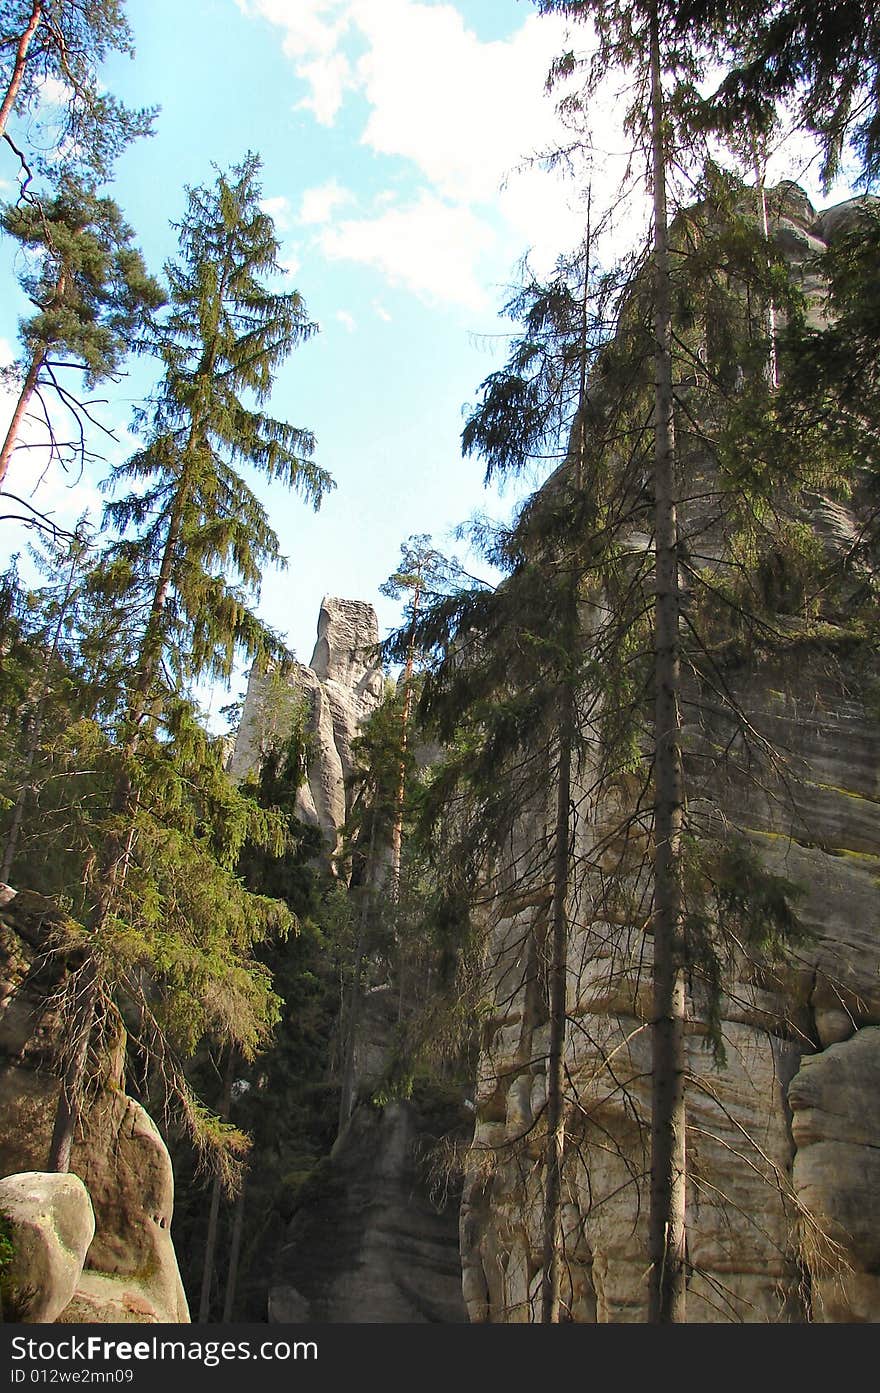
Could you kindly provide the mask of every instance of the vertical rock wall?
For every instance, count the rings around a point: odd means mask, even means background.
[[[690,1321],[880,1321],[880,722],[876,704],[877,672],[857,671],[831,632],[826,641],[791,642],[790,657],[771,664],[743,660],[725,672],[752,725],[783,757],[785,767],[767,770],[717,703],[686,706],[689,800],[714,808],[758,850],[765,865],[800,887],[799,916],[810,937],[774,972],[740,953],[727,975],[721,1009],[725,1063],[712,1058],[705,995],[692,980],[687,1006]],[[591,794],[594,770],[580,768],[567,981],[565,1210],[566,1318],[581,1322],[645,1320],[649,1184],[651,939],[646,927],[651,888],[638,835],[608,836],[628,803],[614,807]],[[549,886],[522,895],[521,865],[551,847],[552,813],[537,797],[515,847],[493,882],[487,958],[491,1013],[484,1026],[476,1099],[477,1120],[460,1211],[464,1290],[471,1321],[522,1322],[540,1318],[547,999]],[[817,217],[800,191],[786,185],[775,230],[820,315],[821,289],[807,258],[854,215],[852,203]],[[806,520],[830,551],[844,551],[858,534],[859,520],[839,499],[816,494]],[[626,894],[608,893],[622,879]]]

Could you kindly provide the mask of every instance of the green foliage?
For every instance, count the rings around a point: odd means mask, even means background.
[[[736,966],[751,970],[781,965],[810,941],[810,933],[797,916],[795,905],[805,888],[766,869],[754,847],[740,835],[719,842],[689,834],[683,842],[684,938],[685,965],[699,987],[700,1002],[707,1024],[707,1043],[719,1068],[727,1064],[721,1027],[725,980]]]
[[[827,188],[837,173],[847,148],[861,161],[864,182],[871,183],[880,173],[880,85],[880,30],[873,7],[857,0],[794,0],[790,3],[767,5],[744,0],[721,4],[714,0],[689,0],[673,7],[672,22],[679,37],[708,27],[725,33],[731,66],[709,102],[703,118],[724,131],[769,131],[774,126],[779,106],[792,105],[802,126],[818,138],[824,155],[822,173]]]
[[[38,136],[31,159],[35,169],[54,173],[84,168],[99,181],[108,178],[115,158],[133,138],[149,133],[157,110],[130,110],[106,90],[97,70],[109,53],[135,54],[122,0],[41,0],[2,0],[0,7],[0,98],[5,97],[12,79],[18,45],[34,15],[38,24],[27,51],[23,79],[12,109],[20,119],[28,118],[26,130],[36,125]],[[46,101],[47,86],[63,94],[55,101]]]
[[[140,252],[132,244],[133,232],[125,223],[118,205],[109,197],[99,197],[86,185],[69,174],[60,180],[53,198],[31,198],[27,202],[4,205],[0,219],[3,230],[29,251],[27,271],[21,276],[21,286],[38,311],[20,327],[27,362],[52,356],[50,367],[69,362],[83,368],[87,388],[117,373],[125,356],[140,344],[149,315],[164,303],[164,292],[147,272]]]
[[[285,654],[284,644],[254,615],[253,602],[265,564],[285,565],[265,508],[238,469],[249,464],[273,482],[300,490],[316,507],[333,480],[310,460],[315,441],[309,432],[271,418],[261,409],[271,390],[274,373],[292,349],[315,332],[298,291],[277,293],[268,288],[265,278],[278,272],[278,245],[271,218],[260,209],[259,160],[251,154],[227,176],[220,173],[213,188],[190,189],[187,215],[179,227],[181,260],[166,267],[172,308],[157,342],[166,372],[151,410],[140,413],[137,425],[148,437],[146,447],[112,472],[111,489],[130,481],[134,491],[107,504],[106,519],[122,536],[108,548],[105,565],[117,570],[120,585],[131,585],[150,606],[138,663],[138,684],[145,696],[157,679],[161,658],[178,682],[229,678],[236,655],[264,659]]]

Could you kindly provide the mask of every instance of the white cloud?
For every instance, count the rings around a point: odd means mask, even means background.
[[[247,16],[259,16],[283,30],[283,53],[293,60],[296,73],[309,87],[309,95],[297,103],[297,107],[311,110],[321,124],[332,124],[346,91],[353,84],[350,63],[340,48],[350,25],[348,0],[237,0],[238,7]]]
[[[348,246],[396,281],[435,297],[447,285],[456,301],[473,305],[486,297],[476,291],[478,268],[473,256],[485,248],[488,232],[476,233],[487,217],[500,218],[510,259],[530,245],[548,262],[580,236],[582,214],[570,208],[571,188],[560,175],[535,167],[521,169],[524,160],[564,139],[554,101],[543,89],[550,62],[565,48],[563,20],[530,12],[511,37],[485,43],[469,28],[455,3],[426,3],[422,0],[237,0],[244,13],[261,17],[282,31],[282,46],[308,93],[304,102],[324,124],[331,124],[350,90],[366,100],[368,112],[360,142],[375,153],[405,161],[420,187],[429,191],[444,234],[453,233],[457,259],[454,269],[439,245],[444,270],[415,272],[408,246],[402,247],[406,269],[396,262],[397,252],[386,255],[371,241],[378,219],[349,220],[320,240],[329,254],[341,256]],[[333,181],[305,194],[299,220],[306,223],[327,224],[341,205],[345,191]],[[383,228],[404,242],[404,214],[392,205]],[[423,201],[405,216],[425,234]]]
[[[357,327],[354,317],[351,313],[343,309],[336,311],[335,318],[346,330],[350,334],[355,332]]]
[[[423,190],[417,201],[407,206],[394,206],[373,217],[349,220],[324,228],[318,242],[327,258],[350,260],[371,266],[383,273],[392,284],[403,286],[429,302],[453,303],[471,309],[483,309],[487,302],[487,295],[474,270],[481,255],[491,248],[495,237],[490,227],[467,208],[450,204]]]
[[[392,323],[392,316],[378,300],[372,300],[372,307],[377,317],[384,322],[388,323]]]
[[[280,268],[290,276],[296,275],[301,266],[301,262],[295,251],[291,249],[287,254],[278,259]]]
[[[306,190],[303,195],[299,215],[299,222],[303,224],[320,224],[328,222],[337,208],[353,201],[354,195],[338,183],[334,178],[324,184]]]
[[[51,74],[41,78],[38,84],[39,99],[47,105],[61,107],[67,105],[74,94],[72,88],[64,81]]]
[[[295,109],[311,110],[320,124],[327,126],[332,125],[344,99],[345,92],[354,86],[350,64],[344,54],[338,53],[328,57],[318,57],[311,62],[298,65],[296,73],[310,85],[311,93],[296,104]]]
[[[550,63],[562,47],[562,26],[556,19],[531,14],[510,39],[486,43],[468,30],[459,12],[451,4],[427,5],[411,0],[390,0],[378,5],[369,0],[352,0],[352,14],[369,44],[356,69],[371,109],[362,141],[377,152],[405,157],[444,195],[469,201],[494,200],[503,177],[522,159],[552,142],[558,131],[553,102],[544,95],[543,86]]]
[[[289,199],[284,195],[261,199],[259,206],[262,212],[271,217],[275,225],[276,232],[283,232],[289,229],[291,223],[292,211]]]

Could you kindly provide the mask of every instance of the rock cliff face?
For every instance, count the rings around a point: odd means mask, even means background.
[[[420,1153],[425,1152],[426,1122],[410,1103],[393,1102],[379,1112],[358,1108],[328,1167],[323,1186],[301,1206],[280,1249],[269,1304],[269,1322],[309,1321],[340,1323],[438,1323],[465,1322],[457,1248],[455,1195],[439,1206],[432,1195]]]
[[[880,894],[880,737],[874,673],[832,640],[791,642],[790,657],[758,664],[746,656],[726,672],[758,739],[764,735],[783,756],[784,770],[758,772],[728,716],[704,704],[685,729],[691,796],[703,795],[758,849],[765,864],[802,888],[798,914],[809,935],[784,968],[772,971],[742,956],[725,981],[721,1016],[726,1065],[716,1068],[707,1044],[706,1007],[693,983],[688,1003],[689,1320],[696,1321],[880,1321]],[[567,983],[565,1216],[566,1317],[580,1323],[645,1319],[649,1156],[651,940],[641,918],[614,906],[605,889],[629,850],[604,838],[621,810],[595,802],[588,760],[579,771]],[[546,972],[549,901],[547,893],[519,894],[519,860],[550,839],[551,811],[537,799],[520,826],[517,846],[495,879],[487,960],[494,1005],[484,1031],[477,1090],[477,1119],[460,1214],[465,1297],[471,1321],[531,1321],[540,1317],[543,1118],[548,1040]],[[853,216],[853,204],[816,215],[800,192],[788,186],[775,230],[819,308],[820,287],[805,260]],[[805,518],[830,552],[858,533],[858,519],[837,499],[816,494]],[[634,871],[630,902],[651,893]]]
[[[36,1304],[27,1319],[64,1323],[111,1322],[184,1322],[190,1319],[170,1232],[174,1192],[171,1159],[155,1124],[138,1102],[124,1095],[122,1076],[124,1053],[120,1043],[89,1108],[87,1127],[74,1143],[70,1168],[90,1207],[92,1230],[63,1307]],[[0,1173],[37,1195],[63,1177],[39,1176],[49,1152],[58,1086],[52,1066],[58,1024],[48,1006],[55,973],[45,955],[46,933],[55,907],[38,896],[22,893],[3,908],[0,920]],[[58,1246],[43,1236],[38,1247],[49,1252]],[[39,1223],[38,1203],[33,1231],[49,1231]],[[61,1248],[72,1251],[77,1245],[65,1240]],[[43,1289],[39,1301],[50,1300]]]
[[[320,828],[331,848],[335,848],[338,832],[346,817],[346,781],[354,769],[350,744],[363,720],[376,708],[382,698],[384,678],[373,653],[378,640],[378,624],[371,604],[325,596],[321,606],[316,644],[309,667],[296,663],[288,681],[275,674],[252,670],[230,771],[239,780],[255,769],[274,740],[285,736],[290,727],[297,702],[304,705],[306,734],[313,739],[307,785],[301,790],[297,810],[303,821]]]

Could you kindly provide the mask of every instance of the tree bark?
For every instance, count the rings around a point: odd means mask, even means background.
[[[27,371],[0,453],[0,486],[5,479],[23,420],[37,383],[40,368],[45,357],[45,348],[35,352]]]
[[[211,1300],[211,1290],[213,1278],[219,1223],[219,1214],[221,1195],[221,1184],[219,1176],[215,1176],[213,1183],[201,1287],[199,1309],[197,1319],[198,1323],[206,1323],[209,1317]],[[230,1046],[228,1055],[220,1113],[221,1120],[228,1121],[231,1109],[231,1094],[235,1062],[235,1050]]]
[[[340,1098],[336,1141],[341,1137],[350,1119],[354,1101],[355,1055],[356,1038],[362,996],[361,985],[373,888],[376,832],[376,815],[374,811],[371,829],[364,886],[364,897],[358,917],[358,928],[353,975],[349,993],[348,1009],[345,1013],[345,1045],[340,1086]]]
[[[43,0],[34,0],[30,17],[26,26],[19,39],[12,75],[0,109],[0,139],[5,134],[6,127],[21,85],[26,64],[28,50],[34,34],[39,26],[43,15]]]
[[[247,1178],[246,1171],[235,1204],[227,1282],[222,1319],[224,1324],[232,1321],[237,1285],[239,1263],[245,1211]]]
[[[72,1147],[77,1125],[81,1114],[82,1090],[86,1072],[89,1046],[98,994],[98,973],[93,959],[90,955],[81,968],[75,989],[68,1056],[63,1071],[46,1169],[51,1172],[64,1173],[69,1172]]]
[[[578,636],[578,575],[574,568],[569,579],[570,591],[562,647],[562,660],[569,668],[560,689],[559,742],[553,876],[552,945],[549,980],[549,1032],[547,1074],[547,1138],[545,1156],[544,1244],[541,1312],[541,1323],[560,1322],[564,1245],[562,1218],[562,1188],[565,1142],[564,1085],[564,1057],[567,1016],[568,895],[570,876],[571,800],[571,763],[576,721],[574,689],[574,649]],[[577,417],[578,441],[574,465],[574,484],[576,495],[583,489],[586,431],[587,348],[591,242],[591,188],[588,188]]]
[[[654,809],[654,850],[651,1189],[649,1228],[650,1287],[649,1318],[654,1323],[683,1322],[686,1317],[686,1182],[684,1060],[684,977],[682,967],[682,908],[680,846],[683,806],[683,779],[680,728],[680,664],[678,535],[675,479],[670,290],[666,190],[666,150],[657,5],[650,15],[650,58],[654,231],[655,315],[655,384],[654,461],[656,577],[655,620]]]
[[[759,211],[764,242],[769,246],[770,240],[765,181],[766,159],[764,152],[753,137],[752,144],[753,160]],[[774,391],[778,385],[778,363],[776,307],[771,296],[767,306],[768,357],[765,369],[769,387]]]
[[[562,1181],[565,1141],[564,1094],[564,1055],[566,1016],[566,979],[568,934],[567,903],[568,895],[571,785],[571,758],[574,724],[574,707],[571,683],[567,680],[561,693],[554,859],[552,950],[549,977],[549,1037],[547,1071],[547,1137],[545,1157],[544,1250],[541,1323],[558,1323],[560,1318],[562,1272],[564,1259],[562,1220]]]
[[[417,582],[414,592],[410,639],[403,676],[404,696],[401,720],[401,755],[391,840],[391,855],[392,897],[398,899],[402,851],[402,835],[405,800],[406,772],[405,756],[407,748],[409,719],[411,707],[411,690],[415,656],[415,628],[419,609],[420,586]]]

